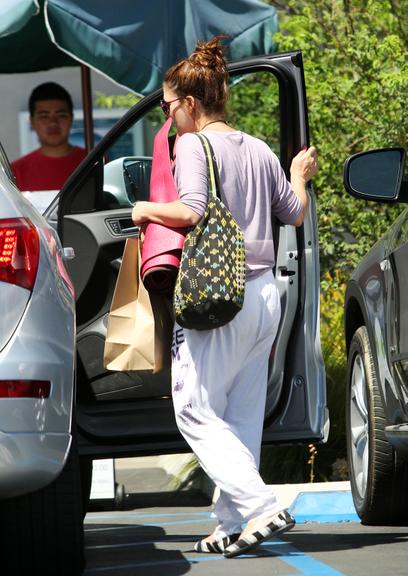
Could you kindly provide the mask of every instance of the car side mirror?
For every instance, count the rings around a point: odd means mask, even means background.
[[[404,148],[389,148],[387,149],[379,149],[358,153],[351,156],[347,159],[344,166],[343,181],[345,187],[348,193],[357,198],[385,202],[406,201],[406,198],[399,198],[402,185],[402,180],[404,172],[406,154]]]
[[[137,201],[149,199],[149,192],[152,161],[152,157],[124,157],[113,160],[104,165],[104,200],[106,208],[122,208],[132,206]]]

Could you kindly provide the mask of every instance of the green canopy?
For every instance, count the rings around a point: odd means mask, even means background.
[[[0,0],[0,73],[16,73],[33,72],[66,66],[79,66],[78,62],[74,60],[55,46],[51,40],[46,28],[43,8],[44,0],[40,4],[35,0]]]
[[[33,16],[38,12],[38,6],[33,0],[3,0],[3,2],[0,6],[0,36],[7,34],[12,34],[19,31],[30,19]]]
[[[0,73],[31,72],[82,63],[102,73],[126,88],[144,95],[160,86],[164,71],[172,64],[189,53],[194,47],[197,40],[206,40],[217,34],[224,33],[229,35],[229,59],[271,52],[275,50],[272,36],[277,30],[277,14],[273,7],[257,0],[36,0],[0,0]]]

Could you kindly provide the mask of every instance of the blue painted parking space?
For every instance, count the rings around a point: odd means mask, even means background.
[[[291,514],[295,517],[298,524],[309,522],[331,523],[336,522],[359,522],[359,518],[356,512],[350,491],[327,491],[325,492],[303,492],[298,495],[293,503],[290,507]]]

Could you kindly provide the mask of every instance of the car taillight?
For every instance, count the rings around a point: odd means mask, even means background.
[[[15,219],[6,219],[0,220],[0,281],[7,282],[32,290],[37,273],[39,257],[39,237],[36,229],[29,219],[17,218]]]
[[[26,380],[4,380],[0,382],[0,398],[48,398],[50,393],[50,381]]]

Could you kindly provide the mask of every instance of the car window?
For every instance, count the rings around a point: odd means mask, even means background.
[[[112,144],[105,154],[103,197],[102,210],[128,207],[138,200],[147,200],[149,196],[149,188],[154,138],[156,133],[163,123],[164,117],[160,109],[157,105],[136,122]],[[230,96],[228,108],[228,120],[231,125],[238,129],[249,133],[266,141],[273,151],[279,156],[280,150],[279,86],[276,77],[269,72],[261,71],[233,77],[230,81]]]

